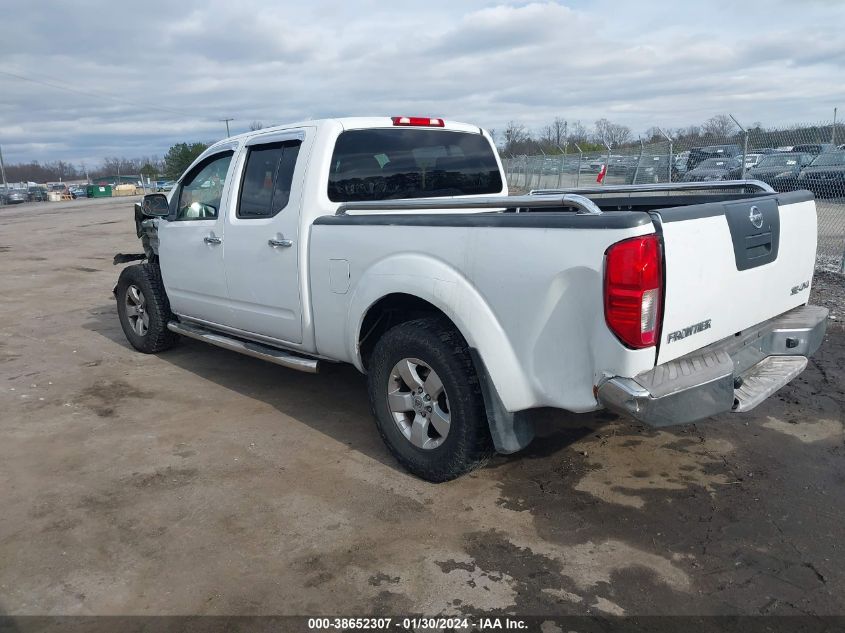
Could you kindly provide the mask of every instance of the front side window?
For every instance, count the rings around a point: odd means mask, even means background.
[[[253,146],[249,148],[237,212],[238,218],[252,218],[273,217],[286,207],[289,200],[295,166],[301,144],[300,140]]]
[[[493,194],[502,192],[503,184],[493,148],[482,134],[441,130],[389,128],[385,129],[351,130],[341,133],[336,143],[331,165],[328,187],[328,198],[334,202],[465,195]]]
[[[195,167],[185,178],[180,189],[175,220],[195,220],[216,219],[218,215],[227,173],[233,154],[232,150],[208,158]]]

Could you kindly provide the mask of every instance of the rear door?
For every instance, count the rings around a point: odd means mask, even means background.
[[[817,235],[815,202],[807,192],[796,192],[779,196],[766,196],[722,203],[711,203],[660,210],[664,243],[665,275],[664,317],[657,363],[663,363],[727,337],[807,302],[814,268]]]
[[[303,130],[292,130],[268,137],[260,136],[248,142],[243,159],[242,179],[234,194],[236,198],[227,215],[225,267],[229,290],[229,304],[233,313],[230,325],[240,330],[281,341],[299,344],[302,340],[302,317],[299,272],[300,235],[299,231],[302,190],[304,175],[306,134]]]

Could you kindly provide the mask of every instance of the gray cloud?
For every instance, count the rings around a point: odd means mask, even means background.
[[[588,1],[519,3],[430,0],[424,3],[339,2],[269,3],[256,0],[186,0],[175,5],[162,0],[149,0],[140,8],[118,8],[104,1],[27,3],[14,0],[4,14],[15,16],[0,43],[0,70],[71,89],[62,90],[0,74],[0,140],[7,162],[61,159],[94,163],[109,155],[162,155],[173,142],[220,138],[223,116],[234,116],[233,132],[245,131],[252,120],[275,123],[327,116],[374,114],[426,114],[450,117],[500,129],[512,118],[534,128],[558,116],[588,124],[603,116],[641,131],[653,125],[674,126],[699,122],[718,112],[731,112],[743,121],[776,124],[830,119],[833,106],[845,103],[842,81],[845,44],[838,32],[845,10],[835,2],[744,2],[741,7],[723,0],[705,3]]]

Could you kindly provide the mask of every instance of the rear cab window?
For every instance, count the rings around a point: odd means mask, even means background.
[[[497,194],[503,191],[504,185],[493,148],[485,136],[479,133],[426,129],[389,128],[381,129],[348,130],[339,134],[332,158],[328,186],[328,198],[335,202],[384,200],[406,198]]]

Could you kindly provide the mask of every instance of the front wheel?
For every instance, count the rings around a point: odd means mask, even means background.
[[[481,465],[494,451],[478,379],[464,339],[454,327],[441,318],[424,318],[400,324],[389,330],[376,344],[370,359],[368,380],[370,401],[378,429],[390,452],[407,470],[428,481],[439,482],[451,480]]]
[[[121,272],[115,292],[119,319],[126,338],[135,349],[148,354],[161,352],[174,346],[178,340],[178,335],[167,328],[167,323],[173,318],[158,268],[153,264],[146,263],[127,267]]]

